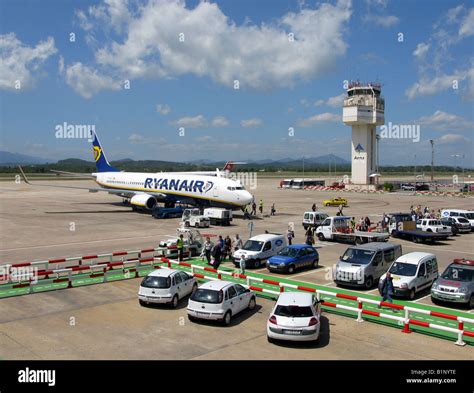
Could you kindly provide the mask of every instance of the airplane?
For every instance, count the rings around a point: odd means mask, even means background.
[[[61,188],[82,189],[91,192],[103,191],[127,199],[132,206],[150,210],[154,208],[158,202],[163,203],[168,207],[174,206],[176,202],[193,205],[201,208],[208,207],[221,207],[235,210],[242,209],[253,201],[253,197],[240,182],[219,175],[212,171],[213,175],[189,172],[168,172],[148,173],[120,171],[109,164],[104,151],[95,132],[94,131],[92,145],[97,172],[89,174],[99,186],[95,188],[58,185],[49,185],[32,183],[28,180],[21,167],[18,167],[25,182],[30,185]]]

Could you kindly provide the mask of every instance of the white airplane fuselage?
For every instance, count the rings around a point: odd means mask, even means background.
[[[199,206],[222,207],[234,209],[239,209],[252,202],[253,196],[238,182],[222,177],[203,175],[160,173],[116,172],[99,172],[93,174],[95,180],[101,187],[113,190],[118,189],[130,191],[130,198],[142,201],[146,199],[147,195],[154,197],[157,201],[190,203]]]

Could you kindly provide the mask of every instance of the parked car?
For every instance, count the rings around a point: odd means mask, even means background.
[[[402,255],[402,248],[400,244],[375,242],[357,246],[349,247],[340,258],[336,265],[334,272],[334,281],[339,285],[362,286],[369,290],[388,269],[395,260]]]
[[[459,216],[453,216],[455,217],[450,217],[446,219],[454,223],[454,226],[457,228],[459,233],[467,233],[471,232],[471,226],[470,222],[467,218]]]
[[[415,191],[415,185],[411,184],[401,184],[401,190],[406,191]]]
[[[321,311],[320,302],[315,298],[314,294],[299,292],[283,292],[279,297],[273,309],[267,322],[267,338],[270,343],[276,340],[301,341],[318,341],[320,336],[320,323]]]
[[[240,264],[242,254],[246,260],[246,268],[257,268],[261,267],[267,259],[275,255],[288,244],[285,235],[273,233],[268,233],[255,236],[246,241],[243,247],[233,253],[233,263],[237,268]]]
[[[412,252],[400,256],[391,266],[388,270],[392,276],[395,296],[407,297],[412,301],[418,292],[424,289],[429,288],[438,277],[438,264],[435,254],[420,252]],[[381,288],[386,276],[386,273],[380,278],[379,285],[379,290],[381,293]]]
[[[442,224],[440,220],[436,219],[421,219],[417,221],[417,226],[416,224],[417,229],[419,229],[423,231],[437,233],[447,233],[451,234],[451,228]]]
[[[305,212],[303,216],[303,220],[302,224],[304,229],[306,230],[310,227],[312,228],[316,228],[321,225],[324,220],[328,217],[328,214],[318,211],[308,211],[310,212]]]
[[[313,268],[317,268],[319,263],[319,255],[316,249],[311,246],[303,244],[298,244],[285,247],[274,256],[268,259],[266,266],[271,271],[284,272],[292,274],[297,269],[310,266]]]
[[[341,205],[345,207],[348,203],[346,199],[341,197],[335,197],[337,198],[328,199],[323,201],[323,205],[326,206],[339,206]]]
[[[198,287],[197,280],[193,277],[184,272],[172,269],[161,268],[147,275],[141,282],[138,295],[140,305],[145,305],[151,303],[169,303],[173,308],[177,307],[179,300],[195,292]]]
[[[461,259],[455,259],[445,270],[442,274],[433,284],[431,291],[431,298],[434,303],[441,301],[453,303],[460,303],[465,304],[470,308],[474,308],[474,260],[467,260],[463,258]]]
[[[459,209],[443,209],[445,210],[441,210],[441,216],[444,217],[462,217],[466,219],[470,222],[471,227],[471,231],[474,231],[474,211]]]
[[[187,309],[188,317],[190,321],[194,321],[198,319],[213,320],[221,321],[224,325],[228,326],[231,322],[232,317],[246,309],[254,310],[256,303],[256,298],[255,294],[241,285],[226,281],[222,281],[218,280],[205,283],[194,292],[189,301]]]

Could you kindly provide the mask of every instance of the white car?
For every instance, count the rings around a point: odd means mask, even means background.
[[[437,233],[447,233],[451,234],[452,233],[451,228],[447,226],[442,224],[440,220],[436,219],[421,219],[417,221],[417,228],[422,230],[423,231]]]
[[[195,278],[184,272],[177,270],[165,268],[161,268],[150,273],[143,279],[138,292],[139,304],[144,305],[151,303],[165,303],[170,304],[173,308],[177,307],[179,300],[193,293],[197,290],[198,286],[197,280]]]
[[[313,294],[300,292],[283,292],[279,297],[273,309],[267,322],[267,337],[269,342],[276,340],[301,341],[318,341],[320,333],[320,322],[321,310],[320,303]]]
[[[226,281],[211,281],[204,284],[194,292],[189,301],[187,309],[188,313],[188,317],[190,321],[194,321],[198,319],[215,320],[220,321],[227,326],[231,323],[231,318],[246,309],[254,310],[256,303],[256,298],[255,294],[241,285]]]

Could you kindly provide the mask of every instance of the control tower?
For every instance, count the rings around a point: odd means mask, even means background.
[[[366,185],[375,184],[377,165],[376,126],[384,124],[384,112],[385,106],[384,99],[381,95],[381,88],[380,84],[366,83],[361,83],[357,81],[349,84],[343,106],[343,122],[347,125],[352,126],[352,174],[351,183],[357,185]]]

